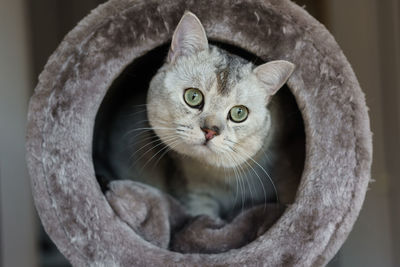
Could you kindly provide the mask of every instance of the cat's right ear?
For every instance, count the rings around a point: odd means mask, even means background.
[[[208,42],[205,31],[200,21],[197,16],[190,12],[186,12],[181,19],[173,35],[167,61],[172,64],[179,56],[185,56],[199,52],[208,49]]]

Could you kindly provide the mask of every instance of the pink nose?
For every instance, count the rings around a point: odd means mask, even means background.
[[[219,135],[218,130],[218,129],[213,130],[211,129],[206,128],[202,128],[200,129],[204,132],[205,136],[205,137],[207,141],[210,140],[216,136]]]

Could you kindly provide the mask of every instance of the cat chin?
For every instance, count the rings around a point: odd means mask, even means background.
[[[239,166],[244,164],[248,159],[238,159],[237,157],[235,162],[229,159],[232,157],[225,152],[219,152],[215,150],[212,145],[196,144],[190,144],[192,145],[187,145],[175,147],[173,150],[182,156],[191,158],[191,159],[202,163],[210,167],[217,168],[231,169]]]
[[[244,164],[246,162],[242,161],[238,162],[233,162],[229,160],[225,159],[221,159],[220,157],[214,157],[210,156],[212,157],[207,157],[199,158],[198,160],[206,164],[215,168],[232,169],[239,166]]]

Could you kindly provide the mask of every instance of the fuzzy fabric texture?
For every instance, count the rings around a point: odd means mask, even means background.
[[[96,9],[68,34],[46,65],[30,103],[27,142],[27,160],[32,182],[35,203],[44,227],[62,253],[76,266],[315,266],[325,265],[336,253],[348,235],[360,211],[370,177],[372,150],[370,126],[364,96],[349,64],[333,38],[325,28],[301,8],[288,0],[186,0],[111,0]],[[283,59],[295,63],[296,69],[288,83],[303,116],[306,135],[306,159],[301,183],[295,201],[269,230],[244,247],[227,250],[222,247],[230,242],[237,242],[232,247],[239,246],[243,240],[228,233],[252,232],[257,235],[247,222],[264,220],[260,212],[251,210],[241,215],[230,225],[201,218],[193,222],[174,243],[178,251],[191,251],[190,240],[196,239],[199,246],[205,237],[221,237],[212,253],[178,253],[166,249],[170,237],[166,234],[185,219],[180,210],[168,197],[149,187],[134,183],[113,185],[107,200],[95,178],[92,157],[92,137],[96,113],[105,94],[113,81],[134,59],[163,44],[168,43],[177,24],[185,10],[190,10],[200,18],[210,39],[242,48],[265,60]],[[126,205],[110,205],[114,199],[124,197]],[[135,210],[129,216],[124,210]]]

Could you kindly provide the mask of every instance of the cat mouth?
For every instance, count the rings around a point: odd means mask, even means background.
[[[207,140],[203,141],[200,145],[200,146],[205,148],[206,149],[208,150],[206,151],[211,151],[215,152],[214,151],[212,148],[211,144],[209,140]]]
[[[211,139],[205,139],[201,144],[201,145],[206,147],[210,147]]]

